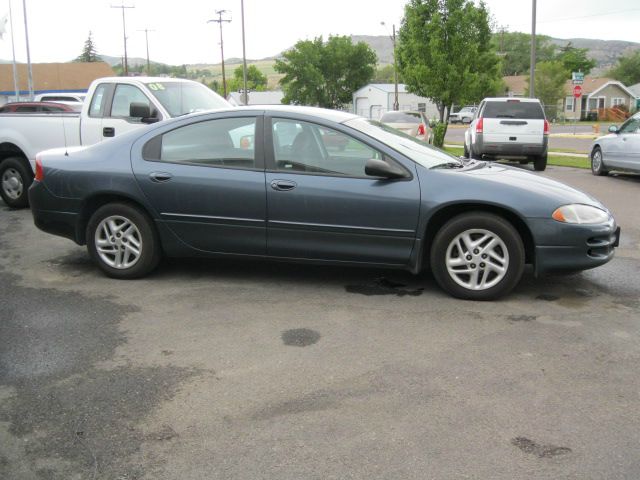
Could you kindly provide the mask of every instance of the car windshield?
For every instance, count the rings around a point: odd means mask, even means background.
[[[399,112],[387,112],[381,117],[380,122],[385,123],[413,123],[418,124],[422,122],[421,117],[419,113],[405,112],[397,111]]]
[[[345,123],[346,125],[359,131],[385,144],[419,164],[427,168],[439,168],[443,166],[462,166],[463,164],[457,157],[431,146],[413,137],[379,122],[362,118],[358,118]]]
[[[146,85],[152,94],[162,105],[171,116],[175,117],[198,111],[223,108],[228,108],[229,104],[225,100],[203,85],[189,82],[175,82],[168,81],[164,82],[153,82]]]

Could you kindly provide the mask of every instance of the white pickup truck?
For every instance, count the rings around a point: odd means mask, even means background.
[[[81,113],[26,114],[22,113],[0,114],[0,196],[9,207],[20,208],[28,205],[27,190],[33,180],[36,154],[41,151],[59,147],[88,146],[151,123],[197,111],[231,107],[227,101],[205,86],[197,82],[182,79],[143,77],[109,77],[96,80],[91,84]]]

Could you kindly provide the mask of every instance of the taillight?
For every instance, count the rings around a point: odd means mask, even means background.
[[[425,125],[421,123],[418,128],[418,135],[425,135]]]
[[[544,135],[549,135],[550,133],[550,125],[549,123],[545,118],[544,123]]]
[[[476,127],[476,133],[483,133],[483,119],[484,118],[480,117],[477,122]]]
[[[42,181],[44,178],[43,167],[41,159],[38,157],[36,157],[35,164],[35,180],[38,181]]]

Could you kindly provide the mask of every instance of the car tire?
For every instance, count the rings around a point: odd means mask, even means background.
[[[11,208],[24,208],[28,206],[28,191],[29,187],[33,181],[33,176],[25,164],[25,160],[18,157],[9,157],[0,163],[0,195],[7,206]]]
[[[510,292],[519,282],[523,274],[525,255],[522,239],[513,226],[503,218],[494,214],[476,211],[459,215],[447,222],[437,233],[432,244],[430,255],[431,268],[435,279],[442,288],[454,297],[471,300],[490,300],[498,298]]]
[[[474,160],[482,160],[482,154],[478,155],[476,152],[475,154],[473,146],[472,144],[470,147],[470,158]]]
[[[98,208],[88,222],[86,233],[87,248],[90,255],[107,276],[122,279],[133,279],[143,277],[155,269],[160,259],[160,244],[152,221],[147,214],[136,207],[126,203],[111,203]]]
[[[596,146],[593,150],[591,154],[591,170],[593,175],[600,176],[604,176],[608,175],[608,170],[606,169],[604,164],[602,151],[600,147]]]
[[[533,162],[534,164],[534,170],[537,171],[543,171],[546,169],[548,158],[546,154],[544,155],[535,157]]]
[[[470,157],[469,151],[466,145],[467,144],[464,144],[463,151],[463,157],[469,159]]]

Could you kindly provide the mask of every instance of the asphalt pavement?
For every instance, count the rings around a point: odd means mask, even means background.
[[[550,167],[543,175],[563,180],[600,198],[612,210],[622,228],[622,242],[612,263],[580,274],[535,279],[530,272],[508,298],[494,302],[466,302],[447,297],[429,276],[415,277],[405,272],[236,261],[170,261],[145,280],[121,281],[104,278],[89,260],[85,248],[36,230],[28,210],[13,211],[0,206],[0,479],[181,479],[640,479],[640,225],[637,210],[640,176],[624,175],[596,178],[587,171]]]

